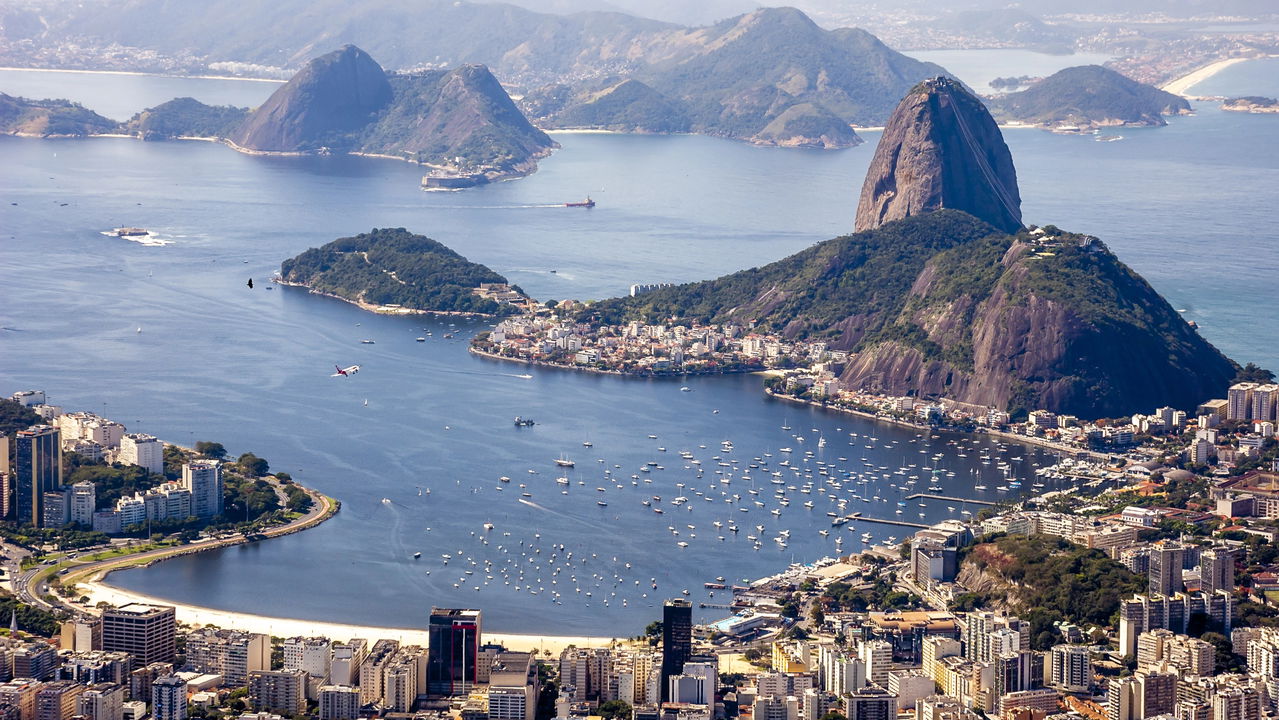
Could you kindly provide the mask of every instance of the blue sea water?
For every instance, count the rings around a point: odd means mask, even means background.
[[[204,142],[0,139],[0,391],[40,387],[66,408],[97,411],[174,442],[220,440],[234,453],[253,451],[344,503],[338,517],[307,533],[115,574],[112,583],[173,600],[248,612],[357,623],[418,626],[430,605],[478,605],[492,629],[568,633],[635,633],[658,612],[661,599],[688,588],[694,600],[715,602],[700,585],[720,575],[735,581],[862,546],[861,532],[878,541],[908,535],[910,528],[854,522],[855,531],[829,527],[834,500],[800,489],[822,471],[874,474],[865,494],[880,500],[846,506],[881,518],[931,522],[979,507],[906,498],[900,487],[911,474],[927,486],[936,467],[946,494],[995,501],[1007,479],[996,463],[1003,457],[1028,490],[1039,452],[943,434],[935,437],[767,400],[753,376],[650,381],[527,368],[471,357],[465,343],[484,323],[372,315],[340,302],[262,283],[284,260],[309,247],[377,226],[403,226],[428,235],[508,276],[538,298],[594,298],[624,293],[629,283],[693,281],[768,262],[850,229],[860,184],[878,135],[866,132],[867,145],[840,152],[768,149],[710,138],[567,134],[534,176],[461,193],[423,193],[412,165],[364,158],[261,158]],[[1279,297],[1272,273],[1279,260],[1268,215],[1279,200],[1279,118],[1230,114],[1202,105],[1165,128],[1115,131],[1125,139],[1108,143],[1029,130],[1009,130],[1028,221],[1097,234],[1233,358],[1279,367],[1279,326],[1269,316]],[[154,103],[155,90],[101,76],[85,87],[49,72],[30,95],[71,96],[93,108],[109,97],[122,114]],[[1275,77],[1248,63],[1211,79],[1273,96]],[[100,233],[122,224],[147,226],[170,245],[146,246]],[[271,86],[245,83],[222,101],[254,105]],[[563,453],[577,461],[564,496],[552,460]],[[591,211],[549,207],[590,193],[600,204]],[[782,472],[791,505],[778,504],[770,472]],[[334,363],[365,368],[354,379],[329,378]],[[162,90],[201,97],[202,84],[173,88]],[[516,430],[514,415],[533,416],[539,425]],[[692,450],[703,472],[678,458],[679,450]],[[0,92],[13,87],[12,73],[0,70]],[[780,466],[786,446],[799,472]],[[773,540],[784,529],[791,532],[786,548]],[[735,536],[712,523],[741,527]]]

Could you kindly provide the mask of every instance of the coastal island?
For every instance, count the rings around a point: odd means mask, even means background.
[[[517,313],[530,302],[521,290],[487,267],[470,261],[440,243],[402,228],[386,228],[335,240],[319,248],[312,248],[283,263],[278,283],[308,288],[311,292],[345,300],[368,310],[388,313],[419,313],[499,316]]]
[[[1104,127],[1127,126],[1165,126],[1167,115],[1183,115],[1191,112],[1191,106],[1183,97],[1136,81],[1106,67],[1091,65],[1066,68],[1020,91],[988,99],[992,112],[998,120],[1016,122],[1052,130],[1081,132]]]
[[[1222,104],[1221,109],[1226,111],[1259,114],[1268,114],[1279,113],[1279,99],[1257,96],[1246,96],[1244,97],[1229,98]]]

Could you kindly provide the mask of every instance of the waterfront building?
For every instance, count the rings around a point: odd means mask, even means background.
[[[684,664],[688,661],[691,654],[692,624],[692,607],[690,601],[680,598],[666,600],[663,607],[663,620],[662,629],[663,637],[660,692],[662,702],[669,701],[669,678],[682,673]]]
[[[121,424],[88,412],[76,412],[59,415],[55,421],[62,434],[62,441],[86,440],[94,442],[104,448],[117,448],[125,432],[125,427]]]
[[[187,634],[185,650],[187,664],[198,672],[221,675],[225,686],[241,687],[247,683],[250,671],[271,670],[271,656],[272,648],[270,638],[264,634],[209,628],[203,628]]]
[[[185,680],[175,675],[167,675],[155,678],[151,684],[151,713],[153,720],[187,720],[187,688]]]
[[[139,466],[154,474],[163,474],[164,470],[163,445],[155,436],[139,433],[123,434],[120,441],[120,448],[116,458],[119,463],[130,465]]]
[[[429,619],[428,632],[428,661],[427,678],[428,692],[433,695],[452,696],[468,693],[477,683],[476,663],[478,651],[481,645],[481,611],[476,609],[455,609],[433,608]]]
[[[536,666],[530,653],[506,652],[499,654],[492,667],[488,692],[488,720],[533,720],[535,714],[537,701],[537,675]]]
[[[115,652],[125,652],[131,654],[140,665],[161,662],[171,663],[175,656],[176,617],[174,608],[170,606],[159,606],[136,603],[131,603],[121,607],[105,609],[102,614],[103,650]]]
[[[387,639],[381,639],[376,642],[359,667],[359,685],[361,706],[380,702],[383,696],[384,678],[384,672],[394,658],[399,649],[398,641]]]
[[[41,425],[17,432],[14,442],[13,482],[16,500],[16,518],[19,525],[42,525],[44,518],[44,497],[46,492],[55,492],[62,487],[62,461],[61,436],[58,428],[45,425]]]
[[[347,685],[326,685],[320,687],[318,692],[319,720],[358,720],[361,706],[359,690]]]
[[[249,697],[252,707],[259,711],[265,710],[290,716],[303,713],[306,708],[306,686],[307,674],[301,670],[287,670],[271,671],[254,671],[249,673]]]
[[[125,692],[124,687],[114,683],[104,682],[89,685],[78,698],[76,714],[90,720],[123,720],[123,707]]]
[[[190,514],[202,519],[206,519],[223,515],[223,482],[220,463],[215,460],[201,460],[197,459],[183,465],[181,486],[190,492],[191,501]]]
[[[93,527],[93,516],[96,509],[96,486],[91,482],[86,481],[73,484],[67,492],[69,521],[87,529]]]

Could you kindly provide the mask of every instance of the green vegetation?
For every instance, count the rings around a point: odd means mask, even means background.
[[[46,136],[64,135],[79,136],[113,132],[117,127],[117,123],[75,103],[65,100],[33,100],[0,93],[0,132]]]
[[[43,637],[51,637],[58,633],[59,627],[59,621],[54,614],[36,607],[22,603],[12,596],[0,597],[0,621],[6,629],[15,608],[17,615],[17,623],[19,630]]]
[[[997,234],[990,226],[962,212],[943,211],[892,223],[874,230],[829,240],[761,268],[751,268],[718,279],[656,290],[636,297],[610,299],[588,306],[581,317],[612,325],[627,321],[664,322],[672,318],[703,322],[754,324],[757,329],[800,337],[831,337],[859,349],[867,344],[863,340],[885,330],[902,311],[914,280],[934,255]]]
[[[1238,372],[1231,383],[1252,382],[1269,383],[1274,381],[1275,373],[1267,369],[1262,368],[1251,362],[1250,362],[1240,368]]]
[[[912,594],[894,589],[895,576],[886,577],[876,574],[872,583],[856,586],[841,582],[832,583],[827,586],[817,602],[824,612],[861,612],[869,610],[899,610],[919,607],[922,599]]]
[[[206,458],[220,460],[225,458],[227,453],[224,447],[221,443],[206,441],[197,441],[194,448],[196,452]]]
[[[161,104],[138,113],[121,127],[123,132],[147,139],[165,139],[181,137],[219,138],[227,137],[248,115],[248,109],[228,106],[209,106],[189,97],[182,97]]]
[[[601,703],[598,708],[596,713],[604,720],[626,720],[630,718],[632,713],[632,709],[630,705],[624,701],[618,700],[612,700]]]
[[[637,80],[627,79],[590,95],[556,116],[556,124],[565,127],[579,127],[600,128],[621,131],[635,131],[665,133],[686,132],[692,127],[683,106]],[[555,96],[553,89],[546,89],[543,94],[549,94],[552,102]],[[551,88],[563,88],[562,84]]]
[[[42,418],[29,408],[16,401],[6,398],[0,398],[0,436],[6,436],[18,431],[43,422]]]
[[[470,261],[434,240],[398,229],[375,229],[357,236],[338,239],[319,248],[313,248],[282,264],[283,280],[305,285],[313,290],[378,305],[396,304],[413,309],[444,312],[466,312],[499,315],[514,312],[511,308],[477,296],[471,291],[483,283],[505,283],[506,279],[484,266]]]
[[[1135,81],[1115,71],[1096,65],[1065,68],[1025,90],[989,100],[993,114],[1002,118],[1052,126],[1066,124],[1085,126],[1096,123],[1119,122],[1138,125],[1165,125],[1162,115],[1190,112],[1190,105],[1184,98]]]
[[[1079,547],[1064,540],[1045,536],[1009,536],[997,538],[968,548],[961,564],[986,573],[999,582],[1000,587],[987,593],[971,593],[956,598],[955,610],[989,607],[996,603],[1003,603],[1032,623],[1032,641],[1037,650],[1057,641],[1051,631],[1052,623],[1062,621],[1083,625],[1108,625],[1123,599],[1145,589],[1143,577],[1132,573],[1100,551]]]

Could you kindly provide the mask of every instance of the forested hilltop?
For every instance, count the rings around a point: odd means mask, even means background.
[[[875,386],[890,394],[939,397],[1018,412],[1042,408],[1088,417],[1114,416],[1163,405],[1188,408],[1222,390],[1234,375],[1234,365],[1184,321],[1160,295],[1094,237],[1064,232],[1052,226],[1006,234],[962,211],[942,210],[893,221],[874,229],[826,241],[777,262],[711,280],[660,289],[638,296],[605,300],[583,309],[580,320],[611,324],[627,321],[733,323],[798,339],[825,339],[833,349],[851,352],[840,379],[846,387]]]
[[[506,284],[505,278],[483,265],[472,262],[440,243],[402,228],[387,228],[335,240],[319,248],[312,248],[282,264],[281,275],[284,282],[304,286],[315,292],[330,294],[353,302],[371,305],[399,305],[405,308],[431,312],[480,313],[491,315],[512,314],[511,306],[480,297],[473,291],[482,284]]]
[[[1023,90],[989,100],[990,109],[998,118],[1049,127],[1072,125],[1082,128],[1123,125],[1132,126],[1166,126],[1164,116],[1189,113],[1192,107],[1184,98],[1136,81],[1110,69],[1095,65],[1066,68]]]

